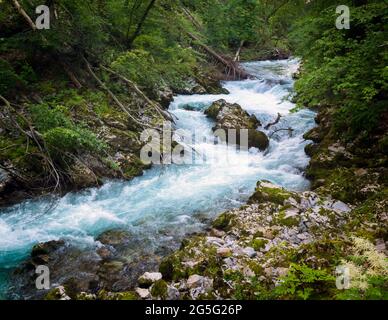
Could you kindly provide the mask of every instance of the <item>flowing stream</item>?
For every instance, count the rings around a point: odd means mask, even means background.
[[[223,85],[231,94],[177,96],[170,106],[170,110],[178,119],[175,127],[192,131],[196,130],[211,137],[211,129],[214,123],[206,117],[203,111],[213,102],[220,99],[239,104],[250,113],[256,115],[263,125],[273,122],[279,112],[283,116],[279,123],[269,129],[266,133],[270,135],[274,130],[292,127],[293,131],[291,137],[288,131],[280,131],[272,136],[269,149],[264,153],[254,149],[247,152],[230,151],[221,145],[215,145],[208,142],[198,142],[193,146],[197,152],[210,158],[217,157],[221,160],[227,156],[233,161],[222,161],[188,165],[155,166],[142,176],[129,181],[108,181],[100,188],[94,188],[76,193],[70,193],[58,200],[54,207],[47,211],[49,199],[31,200],[0,210],[0,296],[6,292],[9,273],[28,256],[35,243],[63,238],[78,244],[95,245],[95,239],[101,232],[114,228],[129,229],[138,240],[140,250],[152,252],[163,246],[175,249],[185,235],[203,230],[212,218],[222,211],[242,205],[253,191],[258,180],[265,179],[292,190],[307,190],[310,184],[303,176],[303,169],[307,166],[309,159],[303,150],[307,142],[302,138],[303,134],[314,126],[314,112],[307,110],[289,112],[295,107],[288,99],[293,90],[292,74],[298,69],[298,61],[294,59],[289,60],[252,62],[243,65],[256,79],[228,82]]]

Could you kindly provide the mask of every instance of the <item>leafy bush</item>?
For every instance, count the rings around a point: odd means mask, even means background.
[[[35,105],[31,106],[30,110],[33,122],[37,130],[43,133],[51,129],[59,127],[70,127],[72,126],[71,122],[69,118],[66,114],[67,111],[65,107],[61,106],[57,106],[53,108],[46,104]]]
[[[297,100],[298,104],[312,107],[331,106],[336,107],[335,121],[337,132],[350,139],[363,131],[371,132],[377,128],[383,112],[387,112],[387,98],[385,93],[388,86],[387,70],[388,56],[386,51],[382,50],[385,40],[385,30],[387,23],[386,6],[382,3],[376,3],[357,7],[351,7],[351,28],[347,30],[337,30],[334,23],[336,17],[335,12],[335,5],[314,16],[309,15],[296,25],[292,37],[297,54],[305,58],[302,77],[296,82]]]
[[[121,54],[112,64],[112,68],[124,75],[141,86],[148,89],[157,90],[165,86],[169,86],[175,88],[181,88],[184,84],[186,79],[192,74],[196,63],[196,59],[192,50],[183,48],[175,44],[169,44],[162,36],[154,35],[143,35],[138,37],[134,44],[135,49]]]
[[[93,133],[88,130],[75,127],[71,129],[69,128],[58,127],[49,130],[44,134],[44,138],[49,147],[54,154],[66,152],[76,153],[80,151],[86,150],[99,152],[104,149],[104,145]]]
[[[79,125],[74,124],[70,117],[68,109],[63,106],[57,106],[53,108],[45,104],[31,106],[30,110],[34,125],[37,130],[43,133],[43,137],[51,152],[55,155],[65,152],[78,153],[85,150],[96,152],[101,152],[105,149],[105,144],[95,136],[95,134],[86,128]]]
[[[306,300],[309,299],[328,297],[330,289],[335,285],[335,278],[326,271],[313,269],[304,264],[300,265],[296,264],[291,264],[288,274],[280,279],[280,285],[275,288],[275,295],[279,298],[290,298],[292,299],[297,298]]]

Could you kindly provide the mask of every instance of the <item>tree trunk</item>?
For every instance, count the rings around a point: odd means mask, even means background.
[[[136,29],[134,33],[130,38],[128,42],[128,48],[131,48],[134,41],[140,34],[142,30],[143,25],[150,11],[155,4],[156,2],[156,0],[151,0],[146,9],[139,23],[138,24]]]

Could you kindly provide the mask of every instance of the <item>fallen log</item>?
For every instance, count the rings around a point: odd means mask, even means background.
[[[220,63],[225,66],[225,72],[228,77],[232,72],[233,74],[233,78],[238,80],[243,79],[247,79],[251,77],[251,75],[241,68],[238,62],[226,58],[222,56],[208,46],[202,43],[198,37],[193,34],[189,32],[188,31],[188,36],[192,38],[196,43],[200,47],[205,50],[205,52],[214,58]]]

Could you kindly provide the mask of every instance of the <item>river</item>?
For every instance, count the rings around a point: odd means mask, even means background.
[[[239,104],[250,113],[255,115],[264,125],[274,121],[279,112],[283,116],[278,124],[268,130],[267,135],[275,130],[290,127],[294,130],[290,136],[288,131],[280,131],[272,136],[269,149],[265,152],[251,149],[248,153],[233,151],[226,151],[223,146],[204,142],[193,145],[197,152],[211,157],[216,156],[222,159],[226,152],[235,161],[222,161],[188,165],[155,166],[142,176],[129,181],[108,181],[100,188],[92,188],[81,192],[71,193],[57,200],[54,206],[48,209],[48,199],[31,200],[0,210],[0,296],[5,297],[10,272],[28,256],[35,243],[63,238],[77,244],[91,246],[96,245],[95,239],[101,232],[114,228],[129,229],[140,244],[138,251],[155,252],[161,247],[178,248],[180,240],[189,234],[202,231],[213,217],[221,212],[231,208],[241,206],[253,191],[257,181],[263,179],[269,180],[288,189],[301,191],[309,188],[309,182],[303,177],[303,170],[308,165],[309,159],[303,149],[308,142],[303,139],[303,134],[314,126],[314,112],[304,109],[294,113],[290,111],[296,106],[287,99],[293,92],[293,82],[292,75],[298,68],[298,62],[296,59],[243,63],[246,70],[257,78],[241,81],[226,82],[222,85],[231,93],[220,95],[204,95],[176,96],[169,109],[177,118],[176,127],[193,131],[198,130],[210,136],[213,123],[205,115],[203,111],[213,102],[220,99]]]

